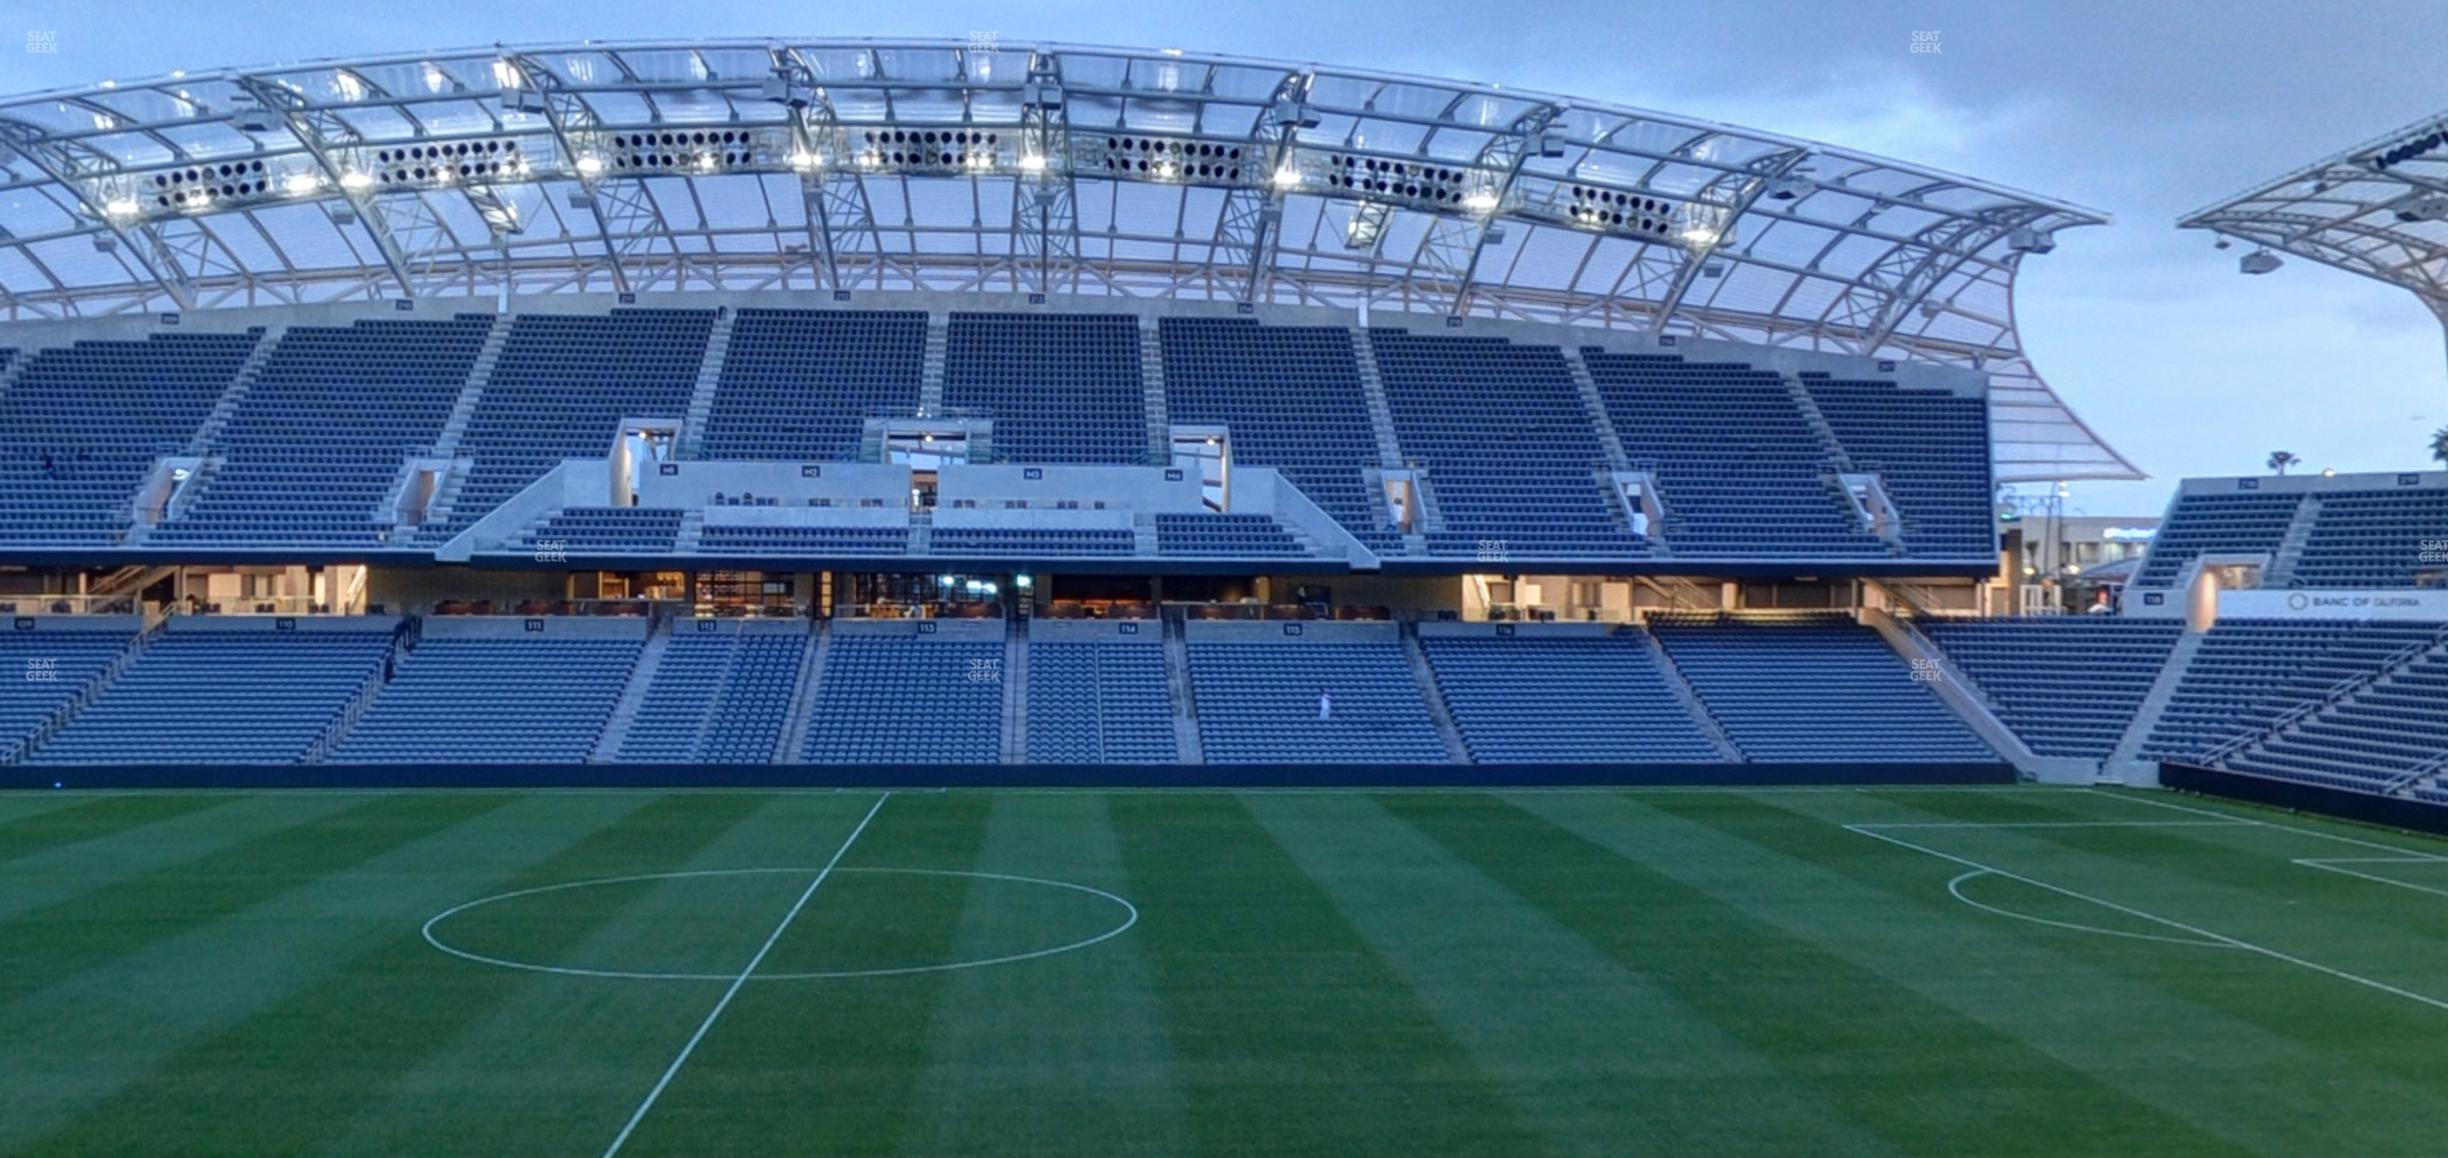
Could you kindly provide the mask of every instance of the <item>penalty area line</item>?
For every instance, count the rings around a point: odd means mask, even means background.
[[[604,1152],[605,1158],[616,1156],[720,1017],[866,828],[893,793],[886,791],[877,800],[828,861],[813,878],[754,955],[740,971]]]

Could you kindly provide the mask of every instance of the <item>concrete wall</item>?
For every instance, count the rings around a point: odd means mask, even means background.
[[[1388,621],[1238,621],[1189,619],[1185,623],[1185,638],[1192,643],[1234,643],[1295,645],[1337,643],[1390,643],[1400,641],[1399,624]]]
[[[644,616],[619,617],[548,616],[540,617],[498,616],[430,616],[424,619],[420,634],[427,639],[510,638],[645,640],[652,622]]]

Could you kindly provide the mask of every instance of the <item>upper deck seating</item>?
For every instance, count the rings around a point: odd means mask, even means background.
[[[948,322],[944,393],[945,405],[953,410],[983,410],[992,414],[994,455],[1002,461],[1030,464],[1142,464],[1150,455],[1137,318],[1119,314],[1009,314],[953,312]]]
[[[704,458],[791,461],[848,461],[857,457],[867,416],[885,411],[907,417],[917,412],[924,374],[927,315],[920,311],[883,311],[743,309],[733,323],[703,441]]]
[[[2304,497],[2300,494],[2245,491],[2233,493],[2182,493],[2154,538],[2146,561],[2133,584],[2138,587],[2169,587],[2181,579],[2187,567],[2202,554],[2275,554]]]
[[[2318,508],[2309,537],[2288,581],[2295,587],[2409,587],[2448,574],[2448,488],[2433,487],[2377,491],[2326,492],[2317,496]]]
[[[1809,424],[1785,382],[1776,373],[1728,363],[1691,363],[1674,356],[1619,354],[1588,348],[1582,355],[1631,465],[1654,474],[1665,510],[1664,536],[1678,556],[1701,558],[1739,557],[1871,558],[1890,554],[1887,544],[1867,530],[1834,480],[1829,449]]]
[[[239,333],[160,333],[141,341],[84,341],[25,354],[14,383],[0,398],[0,543],[25,545],[112,546],[130,528],[137,493],[160,458],[180,454],[203,425],[261,339],[261,328]]]
[[[1401,330],[1371,329],[1369,336],[1396,432],[1405,457],[1424,466],[1445,529],[1426,536],[1432,554],[1524,558],[1575,556],[1633,557],[1647,554],[1647,541],[1632,534],[1601,476],[1609,464],[1561,351],[1551,346],[1520,345],[1494,338],[1410,334]]]
[[[1902,544],[1912,557],[1993,561],[1997,554],[1987,399],[1942,390],[1901,388],[1892,381],[1839,379],[1806,370],[1798,375],[1856,470],[1875,473],[1900,515]]]
[[[1220,425],[1228,428],[1235,463],[1274,468],[1373,551],[1399,550],[1400,537],[1386,525],[1383,498],[1375,494],[1366,472],[1380,461],[1350,330],[1340,327],[1267,326],[1245,318],[1167,318],[1160,319],[1168,419],[1175,425]]]
[[[212,448],[222,459],[185,513],[153,531],[155,543],[364,546],[378,544],[392,519],[381,508],[399,482],[408,456],[430,452],[464,387],[466,379],[494,320],[475,314],[442,321],[374,319],[343,327],[293,327],[267,356]]]

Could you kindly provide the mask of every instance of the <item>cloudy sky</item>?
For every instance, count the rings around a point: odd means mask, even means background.
[[[24,33],[56,33],[54,54],[19,54],[19,29],[0,27],[0,92],[201,68],[490,43],[650,37],[816,35],[1038,38],[1287,57],[1503,83],[1667,110],[1822,140],[2006,183],[2110,212],[2114,226],[2064,233],[2055,253],[2025,265],[2017,307],[2026,344],[2041,372],[2109,440],[2156,477],[2151,483],[2077,485],[2073,506],[2094,514],[2156,514],[2179,477],[2256,472],[2271,449],[2291,449],[2314,468],[2403,469],[2423,464],[2426,433],[2448,423],[2448,351],[2440,324],[2408,295],[2297,259],[2270,277],[2244,278],[2205,234],[2176,232],[2174,218],[2251,184],[2448,108],[2448,3],[2234,0],[1995,3],[1542,3],[1526,7],[1450,0],[1275,0],[1265,3],[955,3],[921,0],[790,5],[722,0],[652,3],[417,0],[394,4],[13,0],[0,8]],[[1910,52],[1914,32],[1938,32],[1939,53]]]

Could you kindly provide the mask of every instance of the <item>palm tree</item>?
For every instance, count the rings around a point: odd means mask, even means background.
[[[2434,433],[2430,443],[2432,458],[2444,465],[2448,465],[2448,427],[2444,427]]]
[[[2288,468],[2303,461],[2296,455],[2286,450],[2272,451],[2267,461],[2267,467],[2280,476],[2284,476]]]

